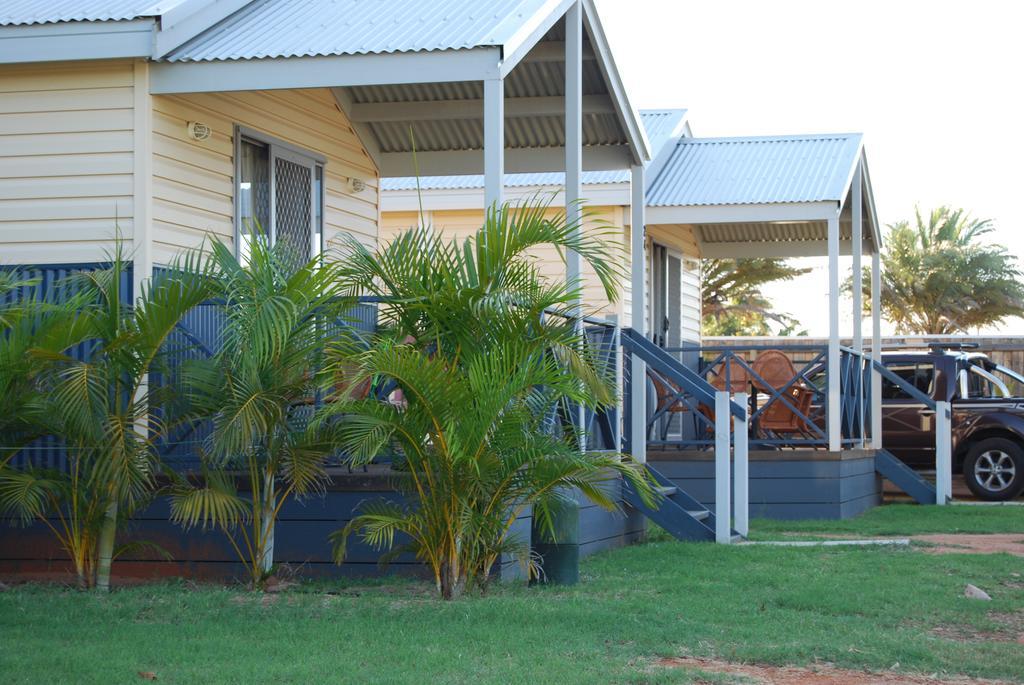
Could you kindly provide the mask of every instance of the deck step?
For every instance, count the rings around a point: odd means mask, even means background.
[[[687,510],[687,514],[699,521],[707,520],[710,515],[710,511],[706,510]]]
[[[678,492],[678,488],[675,486],[668,486],[660,485],[656,486],[656,490],[664,497],[670,497]]]

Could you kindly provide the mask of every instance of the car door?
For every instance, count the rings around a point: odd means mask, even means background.
[[[935,442],[934,412],[895,383],[883,377],[882,384],[883,428],[883,447],[911,466],[921,466],[934,465]],[[885,361],[886,368],[918,390],[930,397],[934,396],[936,377],[935,363],[925,359],[897,359]]]

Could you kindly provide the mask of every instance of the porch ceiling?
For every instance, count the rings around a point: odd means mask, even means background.
[[[311,3],[298,0],[255,2],[163,57],[153,70],[152,93],[330,87],[384,176],[469,174],[482,172],[484,139],[484,80],[502,78],[505,92],[505,168],[509,173],[562,171],[565,158],[565,50],[564,15],[572,0],[391,0],[370,3],[353,0]],[[584,169],[620,169],[644,162],[650,153],[638,117],[627,101],[591,0],[582,0],[584,21],[582,142]]]

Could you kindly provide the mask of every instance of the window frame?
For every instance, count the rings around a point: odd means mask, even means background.
[[[240,259],[242,221],[240,184],[241,174],[241,146],[245,139],[266,146],[268,151],[269,203],[269,233],[272,246],[276,241],[276,185],[275,158],[280,157],[296,163],[309,163],[311,170],[311,199],[310,212],[312,225],[310,243],[311,259],[320,257],[324,253],[326,177],[327,158],[322,154],[293,144],[271,135],[236,123],[233,128],[232,150],[232,185],[234,242],[233,251],[236,257]],[[318,171],[321,179],[319,197],[316,197],[316,180]],[[319,218],[319,226],[314,225]]]

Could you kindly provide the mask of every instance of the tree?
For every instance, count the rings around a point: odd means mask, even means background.
[[[772,323],[779,325],[778,335],[792,335],[800,323],[789,314],[772,312],[772,302],[762,294],[761,288],[768,283],[791,280],[811,270],[789,266],[784,260],[767,258],[736,259],[702,259],[702,332],[706,336],[772,335]]]
[[[1001,245],[986,242],[986,238],[994,229],[991,221],[974,219],[963,210],[944,206],[933,210],[925,217],[916,209],[913,227],[907,220],[890,225],[881,257],[882,267],[881,301],[883,314],[901,334],[949,334],[998,323],[1009,317],[1024,315],[1024,282],[1015,258]],[[865,299],[869,302],[870,279],[867,273],[864,278]]]
[[[0,478],[0,508],[14,512],[25,520],[37,519],[49,527],[74,564],[80,586],[108,590],[119,520],[126,518],[152,493],[159,464],[156,443],[166,428],[158,413],[167,387],[150,387],[149,372],[160,365],[165,343],[183,316],[211,294],[211,283],[197,263],[187,258],[171,271],[190,273],[191,278],[167,277],[155,282],[144,282],[133,306],[125,304],[121,285],[129,263],[119,240],[107,268],[76,272],[67,278],[67,289],[76,293],[74,317],[78,340],[84,340],[85,352],[74,357],[65,349],[36,347],[32,352],[51,361],[36,386],[55,432],[66,443],[67,470],[30,468],[4,472]]]
[[[351,398],[333,405],[339,442],[353,465],[364,464],[391,450],[410,502],[381,501],[367,505],[335,538],[339,562],[344,560],[347,540],[354,533],[376,548],[412,552],[432,569],[440,597],[453,600],[474,584],[484,587],[494,565],[502,553],[529,554],[508,532],[522,509],[532,506],[536,523],[554,535],[554,512],[567,498],[567,488],[576,488],[606,509],[617,506],[606,487],[614,478],[627,477],[647,497],[653,496],[639,466],[616,454],[586,452],[575,430],[550,430],[553,416],[573,402],[596,408],[615,402],[613,379],[605,376],[585,345],[584,336],[570,316],[580,285],[546,281],[527,254],[541,244],[578,252],[590,265],[614,302],[619,261],[606,241],[579,236],[579,224],[560,218],[546,219],[546,204],[489,210],[482,228],[465,242],[447,241],[424,229],[412,229],[373,253],[353,243],[347,273],[356,293],[383,297],[382,328],[368,346],[355,339],[339,339],[330,354],[355,383],[378,377],[402,390],[403,402]]]
[[[334,378],[323,362],[323,352],[335,323],[353,303],[340,297],[338,266],[315,259],[297,267],[294,252],[284,241],[269,249],[260,240],[253,241],[248,262],[242,265],[228,247],[215,240],[211,252],[224,322],[221,348],[212,358],[185,363],[182,375],[193,421],[212,420],[212,434],[202,453],[204,470],[200,478],[178,477],[172,491],[171,519],[185,526],[213,526],[223,530],[241,560],[247,564],[253,586],[259,588],[273,572],[275,521],[288,498],[322,490],[327,476],[324,462],[334,450],[331,423],[314,421],[314,399],[331,393]],[[248,482],[249,495],[240,495],[235,481],[240,472]]]

